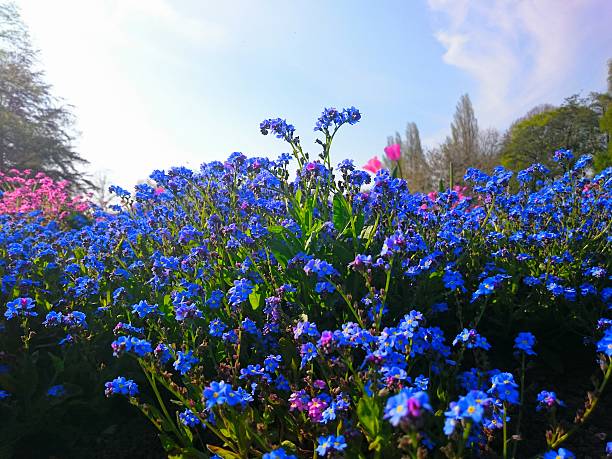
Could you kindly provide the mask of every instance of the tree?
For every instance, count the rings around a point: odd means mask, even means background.
[[[105,170],[100,170],[92,175],[90,193],[90,201],[99,206],[102,210],[107,211],[109,210],[111,205],[115,204],[117,200],[117,195],[109,192],[109,187],[112,183],[109,177],[109,171]]]
[[[398,132],[393,136],[388,137],[388,145],[396,144],[400,145],[402,154],[399,163],[402,172],[403,178],[407,180],[409,186],[412,191],[425,192],[432,190],[431,173],[424,154],[417,125],[413,122],[408,122],[406,128],[404,140]],[[384,157],[384,164],[390,169],[396,166]]]
[[[606,151],[606,140],[600,129],[600,124],[599,120],[602,114],[599,102],[592,95],[588,98],[583,98],[575,95],[566,99],[560,107],[547,109],[526,117],[514,123],[506,134],[502,148],[501,159],[504,166],[515,170],[522,169],[536,162],[544,164],[554,170],[558,167],[552,160],[552,153],[559,149],[572,149],[576,155],[589,154],[597,157]]]
[[[601,107],[601,116],[599,120],[599,127],[605,137],[605,141],[607,145],[606,149],[594,158],[595,169],[600,170],[612,165],[612,59],[607,62],[608,66],[607,87],[607,93],[599,95],[598,99]]]
[[[485,170],[491,169],[498,161],[501,137],[498,131],[492,128],[480,131],[471,101],[468,94],[463,94],[458,102],[451,127],[451,135],[438,147],[429,151],[428,159],[435,182],[457,184],[462,182],[462,178],[467,168],[473,167]]]
[[[51,88],[44,80],[44,73],[36,69],[37,61],[37,52],[32,49],[28,32],[20,17],[17,7],[12,3],[0,5],[0,172],[13,168],[20,169],[30,169],[43,172],[55,179],[66,179],[77,185],[83,186],[88,183],[77,168],[87,163],[73,148],[74,133],[73,128],[74,122],[70,110],[51,95]]]

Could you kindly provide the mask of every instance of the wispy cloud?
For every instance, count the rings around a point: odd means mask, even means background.
[[[591,49],[591,40],[606,41],[612,45],[612,33],[609,28],[612,21],[612,9],[608,1],[554,0],[485,0],[481,1],[429,0],[429,6],[436,14],[435,19],[439,24],[434,35],[444,48],[443,61],[465,71],[475,79],[478,85],[475,104],[481,118],[490,124],[502,127],[534,106],[546,102],[559,102],[561,98],[576,90],[597,88],[576,88],[571,86],[577,80],[571,77],[570,72],[579,72],[578,60]]]

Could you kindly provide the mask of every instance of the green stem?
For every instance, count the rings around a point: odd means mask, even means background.
[[[347,296],[343,291],[337,284],[336,288],[346,303],[356,319],[359,324],[363,329],[364,325],[361,319],[357,313],[357,312],[353,306],[352,302],[349,300]]]
[[[462,441],[459,446],[459,449],[458,454],[459,452],[458,458],[463,458],[463,452],[468,440],[470,431],[472,426],[472,422],[471,421],[467,421],[467,425],[464,426],[463,436],[462,437]]]
[[[154,392],[159,404],[163,414],[166,419],[171,427],[173,431],[177,436],[177,438],[184,442],[184,437],[181,433],[177,428],[174,421],[170,416],[164,403],[156,384],[154,375],[149,373],[145,367],[139,362],[142,369],[148,381]],[[190,446],[188,442],[185,446]]]
[[[520,434],[520,427],[522,418],[523,410],[524,397],[525,377],[525,354],[526,353],[522,352],[521,369],[521,387],[520,392],[519,411],[518,415],[516,428],[515,435],[518,438]],[[512,452],[512,458],[515,458],[518,445],[518,441],[515,441],[513,445]]]
[[[506,414],[507,410],[505,401],[504,403],[503,401],[503,415],[502,413],[503,419],[503,459],[507,459],[507,423]]]
[[[555,449],[577,431],[587,420],[594,411],[606,385],[612,374],[612,358],[608,358],[608,366],[601,384],[595,391],[592,401],[589,406],[585,411],[580,421],[576,424],[566,433],[558,438],[552,443],[551,448]]]

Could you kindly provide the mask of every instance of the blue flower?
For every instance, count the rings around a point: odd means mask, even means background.
[[[564,164],[566,163],[573,158],[573,155],[571,150],[565,149],[560,149],[556,151],[555,151],[553,155],[553,160],[560,163]]]
[[[300,353],[302,357],[301,362],[300,368],[303,368],[308,362],[316,357],[317,353],[317,349],[314,344],[309,342],[302,345],[300,349]]]
[[[309,275],[312,273],[316,274],[319,279],[327,277],[334,276],[339,274],[337,270],[333,266],[327,262],[323,260],[317,259],[310,259],[306,264],[303,269],[306,274]]]
[[[469,420],[475,424],[480,424],[483,420],[485,412],[485,407],[489,406],[492,402],[490,398],[483,392],[478,390],[472,390],[467,395],[460,397],[457,402],[451,402],[448,410],[444,413],[446,418],[444,428],[444,433],[448,436],[452,435],[456,427],[462,419]]]
[[[335,108],[325,108],[321,115],[317,121],[314,130],[326,132],[332,127],[336,129],[345,123],[352,125],[358,122],[362,118],[359,110],[354,107],[346,108],[340,111]]]
[[[332,435],[326,436],[320,436],[318,440],[318,445],[316,451],[322,456],[326,456],[328,452],[334,451],[339,452],[343,451],[347,446],[345,439],[343,435],[336,436]]]
[[[2,400],[6,399],[10,397],[10,393],[8,391],[4,390],[0,390],[0,400]]]
[[[62,313],[54,311],[50,311],[46,316],[45,320],[43,323],[46,327],[57,326],[63,324],[64,317]]]
[[[196,304],[179,303],[178,305],[175,305],[175,318],[178,322],[182,322],[188,319],[202,318],[202,311],[199,310]]]
[[[243,330],[247,333],[253,335],[259,335],[259,331],[257,327],[257,325],[254,321],[247,317],[243,320],[242,325]]]
[[[543,459],[574,459],[575,455],[570,451],[564,448],[559,448],[558,451],[554,451],[554,450],[546,452],[543,457]]]
[[[200,424],[201,422],[199,418],[197,417],[193,411],[189,409],[184,409],[186,410],[180,413],[179,414],[179,418],[181,422],[185,425],[189,427],[194,427]]]
[[[143,357],[153,351],[151,343],[143,339],[131,336],[121,336],[110,344],[113,350],[113,355],[117,357],[125,352],[133,352],[139,356],[139,357]]]
[[[443,277],[444,287],[452,291],[459,290],[464,293],[466,290],[464,286],[464,281],[462,275],[458,272],[448,268],[444,272]]]
[[[298,458],[294,455],[287,454],[285,450],[283,448],[279,448],[271,451],[263,455],[262,459],[296,459]]]
[[[280,362],[281,364],[282,359],[280,355],[270,355],[265,358],[264,363],[265,370],[271,373],[273,373],[278,369]]]
[[[258,365],[248,365],[247,367],[240,370],[240,375],[239,379],[245,379],[251,377],[262,377],[268,381],[272,378],[265,372],[265,369],[261,365],[257,364]]]
[[[609,357],[612,357],[612,328],[608,328],[605,332],[603,337],[597,344],[597,352],[601,352]]]
[[[535,355],[537,354],[533,351],[533,347],[536,341],[535,337],[532,333],[528,332],[520,332],[515,339],[514,348],[525,353],[527,355]]]
[[[246,301],[251,293],[252,293],[254,288],[252,283],[248,279],[242,278],[234,281],[234,286],[228,290],[228,300],[233,306],[237,306],[242,303]]]
[[[7,309],[4,315],[6,319],[10,320],[16,317],[21,316],[25,317],[32,316],[37,316],[38,313],[32,310],[35,308],[34,299],[26,297],[24,298],[18,298],[6,304]]]
[[[474,423],[479,424],[482,420],[484,409],[481,401],[477,399],[476,395],[480,391],[471,391],[467,396],[461,397],[457,403],[459,410],[460,416],[465,419],[471,419]]]
[[[476,332],[476,330],[464,328],[461,333],[457,335],[453,342],[453,346],[461,342],[465,344],[468,349],[476,348],[480,348],[486,350],[490,350],[490,345],[487,340]]]
[[[105,383],[105,395],[108,397],[112,395],[126,395],[130,397],[135,397],[138,393],[138,386],[133,380],[129,380],[121,376],[116,378],[112,381]]]
[[[221,405],[225,403],[227,399],[228,392],[231,392],[231,386],[227,385],[224,381],[217,382],[213,380],[209,386],[204,389],[203,393],[203,397],[206,402],[206,408],[210,409],[216,405]]]
[[[481,282],[477,290],[473,293],[471,301],[472,303],[482,296],[486,296],[492,294],[499,286],[506,279],[510,278],[511,276],[503,274],[499,274],[489,277],[488,277]]]
[[[62,385],[54,385],[48,389],[47,394],[52,397],[61,397],[67,394],[65,387]]]
[[[213,290],[211,293],[209,298],[207,299],[205,304],[211,309],[217,309],[220,307],[222,300],[224,297],[224,293],[220,290]]]
[[[209,325],[209,332],[211,336],[216,337],[221,337],[226,329],[227,329],[227,327],[220,319],[216,318],[216,319],[212,320]]]
[[[173,363],[173,367],[183,375],[187,373],[199,360],[193,356],[193,352],[191,350],[186,352],[178,351],[177,356],[177,360]]]
[[[265,120],[260,123],[260,130],[263,135],[266,135],[270,132],[274,133],[277,138],[287,140],[285,141],[292,142],[294,139],[294,135],[295,129],[293,125],[289,124],[283,119],[278,118],[276,119],[271,119]]]
[[[158,344],[154,351],[155,356],[159,359],[163,366],[164,363],[165,364],[172,359],[172,354],[168,345],[161,343],[159,344]]]
[[[409,417],[413,419],[420,418],[424,411],[431,411],[432,409],[429,403],[429,399],[427,393],[423,391],[415,392],[409,389],[403,388],[397,395],[390,397],[387,401],[385,408],[384,418],[389,420],[392,425],[396,426],[404,419]]]
[[[565,403],[559,399],[557,397],[556,393],[551,391],[541,391],[537,396],[538,405],[536,406],[536,410],[539,411],[543,409],[550,410],[557,405],[561,406],[565,406]]]
[[[519,399],[518,386],[516,383],[512,374],[507,372],[505,373],[498,373],[491,378],[492,386],[488,392],[497,396],[499,400],[508,402],[512,404],[519,404]]]
[[[139,303],[132,306],[132,312],[136,314],[141,318],[143,318],[151,314],[160,314],[159,308],[157,304],[149,305],[145,300],[141,300]]]

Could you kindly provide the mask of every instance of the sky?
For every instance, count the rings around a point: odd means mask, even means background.
[[[147,178],[151,171],[176,166],[199,167],[200,163],[224,159],[236,150],[250,156],[274,156],[290,150],[282,141],[259,133],[259,123],[265,118],[282,117],[295,126],[303,143],[316,157],[314,122],[324,107],[358,107],[362,113],[361,123],[343,128],[334,141],[332,157],[336,162],[349,157],[359,166],[375,155],[382,156],[387,136],[404,129],[407,122],[417,122],[424,145],[432,148],[446,137],[459,96],[469,93],[481,128],[494,127],[502,130],[533,107],[543,103],[560,104],[567,95],[605,89],[607,59],[612,57],[612,2],[605,0],[414,0],[373,2],[369,0],[220,1],[192,0],[16,0],[54,94],[73,107],[79,133],[75,149],[90,162],[86,172],[106,175],[111,182],[127,188]]]

